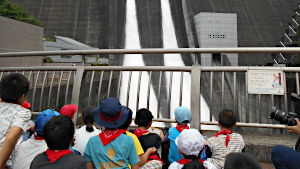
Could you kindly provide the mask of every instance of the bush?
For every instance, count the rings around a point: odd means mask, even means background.
[[[0,0],[0,16],[4,16],[5,17],[14,19],[25,22],[31,24],[39,26],[44,26],[40,23],[42,22],[37,21],[33,16],[29,16],[26,11],[23,10],[20,4],[11,4],[10,0]]]
[[[53,63],[53,61],[51,57],[44,57],[43,59],[43,63]]]

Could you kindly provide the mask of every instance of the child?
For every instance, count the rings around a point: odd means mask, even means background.
[[[225,164],[224,169],[262,169],[262,168],[258,162],[256,158],[247,153],[231,153],[227,155],[225,159]]]
[[[201,153],[204,149],[204,139],[197,129],[190,129],[188,130],[183,130],[178,136],[175,140],[175,143],[178,147],[178,151],[184,158],[172,163],[169,167],[169,169],[176,169],[189,168],[193,169],[195,168],[202,169],[206,168],[207,169],[217,169],[214,165],[209,162],[199,158]]]
[[[234,112],[230,110],[226,109],[223,109],[219,114],[219,118],[218,122],[221,128],[221,131],[220,131],[212,137],[208,139],[207,144],[208,146],[206,150],[206,154],[208,158],[207,160],[214,164],[217,168],[224,168],[225,158],[226,155],[232,152],[236,152],[238,153],[243,151],[245,145],[243,139],[241,135],[237,133],[233,133],[232,130],[236,125],[236,116]]]
[[[68,104],[70,105],[65,105],[61,108],[59,112],[61,114],[59,115],[64,115],[70,118],[71,119],[73,119],[74,115],[78,109],[78,108],[77,106],[73,104]]]
[[[16,169],[29,169],[31,163],[35,156],[47,150],[47,145],[44,139],[42,131],[44,126],[52,117],[59,116],[59,113],[55,111],[49,109],[44,111],[39,114],[38,115],[35,121],[35,129],[36,133],[34,134],[34,138],[31,138],[26,141],[22,142],[19,147],[16,156],[16,161],[14,164],[13,168]]]
[[[192,119],[191,117],[191,113],[189,109],[185,107],[181,106],[182,107],[177,107],[174,111],[175,117],[176,123],[177,121],[177,126],[169,129],[169,135],[170,145],[168,158],[170,163],[172,163],[178,161],[178,160],[183,158],[183,156],[179,154],[178,149],[175,143],[175,140],[180,133],[185,129],[189,129],[189,127],[188,125]]]
[[[138,154],[139,160],[140,160],[138,164],[140,168],[141,169],[141,167],[145,167],[144,166],[147,161],[149,156],[155,152],[156,152],[156,148],[154,147],[150,147],[147,149],[143,149],[139,140],[135,135],[128,131],[126,131],[125,134],[131,137],[134,141],[135,147],[137,151],[137,156]],[[132,112],[128,107],[128,111],[129,111],[127,119],[125,123],[119,127],[117,128],[120,129],[125,129],[127,130],[130,125],[132,121]]]
[[[84,125],[75,131],[74,139],[75,139],[73,148],[78,151],[79,151],[82,156],[84,155],[84,151],[89,138],[100,134],[101,131],[98,129],[93,125],[95,121],[94,122],[93,109],[92,107],[87,107],[83,109],[81,119],[83,123],[84,121]]]
[[[73,169],[86,169],[86,161],[82,156],[74,154],[69,148],[69,147],[74,135],[74,125],[71,119],[65,116],[61,115],[52,118],[43,128],[43,135],[49,149],[42,153],[36,156],[32,162],[30,168],[33,169],[52,169],[56,168]]]
[[[95,108],[93,112],[96,123],[106,128],[97,136],[91,137],[88,142],[84,153],[84,157],[87,162],[87,168],[92,169],[96,167],[97,169],[101,168],[129,168],[127,164],[130,164],[132,169],[137,169],[139,168],[138,164],[139,160],[133,139],[129,135],[124,134],[128,129],[117,129],[126,122],[129,112],[128,108],[121,106],[120,102],[115,98],[107,98],[100,102],[99,107]]]
[[[135,120],[135,124],[139,125],[137,126],[139,127],[134,130],[134,134],[136,135],[140,142],[142,146],[144,151],[146,151],[150,148],[154,147],[158,150],[162,141],[162,139],[160,135],[163,135],[162,131],[158,129],[154,129],[158,131],[158,134],[154,133],[150,133],[148,130],[150,127],[152,123],[153,116],[151,112],[147,109],[141,109],[137,111]],[[155,150],[154,154],[152,154],[148,157],[148,161],[154,164],[154,162],[157,167],[163,167],[161,166],[165,163],[160,159],[160,156]]]
[[[0,85],[0,91],[2,102],[0,105],[0,149],[1,147],[0,154],[0,169],[6,167],[11,168],[15,160],[15,156],[16,150],[14,149],[16,141],[17,141],[20,135],[25,133],[30,119],[31,119],[31,114],[30,110],[21,107],[26,98],[29,87],[29,83],[26,77],[20,74],[15,73],[11,73],[2,79]]]

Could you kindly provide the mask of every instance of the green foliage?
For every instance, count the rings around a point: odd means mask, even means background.
[[[53,63],[53,61],[51,57],[44,57],[43,59],[43,63]]]
[[[23,10],[20,4],[11,4],[10,0],[0,0],[0,16],[4,16],[5,17],[14,19],[28,23],[39,26],[41,26],[43,25],[32,16],[29,16],[26,11]]]
[[[49,38],[45,38],[44,41],[53,41],[53,40]]]
[[[107,63],[99,63],[99,57],[96,57],[96,62],[92,63],[91,62],[91,66],[109,66],[109,64]]]
[[[109,64],[107,63],[91,63],[91,66],[109,66]]]

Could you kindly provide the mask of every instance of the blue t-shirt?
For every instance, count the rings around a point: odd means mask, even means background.
[[[169,129],[169,135],[170,145],[168,159],[170,163],[170,164],[184,158],[182,154],[181,156],[178,151],[178,148],[175,143],[175,139],[177,138],[180,133],[175,127],[173,127]]]
[[[121,134],[121,135],[105,146],[104,147],[98,135],[90,138],[88,142],[84,153],[84,157],[87,162],[91,162],[92,161],[96,169],[105,168],[128,168],[128,162],[131,166],[136,164],[140,161],[139,160],[133,139],[131,137],[124,134]]]

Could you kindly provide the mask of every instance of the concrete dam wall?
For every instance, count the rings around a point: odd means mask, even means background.
[[[237,13],[238,21],[238,47],[273,47],[279,43],[280,39],[288,25],[294,10],[297,6],[297,0],[276,0],[272,1],[264,0],[232,0],[228,1],[220,0],[169,0],[176,33],[176,37],[178,41],[178,47],[198,46],[193,20],[193,16],[201,12],[233,13]],[[12,3],[18,3],[31,15],[37,18],[44,26],[45,32],[45,36],[54,39],[54,35],[64,36],[72,38],[88,45],[102,49],[115,48],[124,48],[124,35],[126,7],[126,0],[67,0],[63,1],[55,0],[11,0]],[[142,48],[151,48],[162,47],[161,11],[160,4],[160,0],[136,0],[136,5],[139,30]],[[259,54],[251,56],[240,54],[239,61],[239,65],[262,65],[273,62],[272,56],[265,54]],[[194,44],[189,44],[184,18],[184,11],[187,13],[192,32]],[[159,65],[163,64],[158,57],[146,56],[146,65]],[[184,63],[188,65],[192,63],[190,59],[184,59]]]

